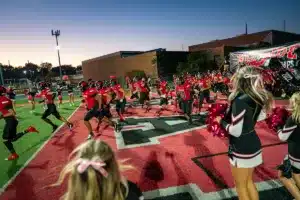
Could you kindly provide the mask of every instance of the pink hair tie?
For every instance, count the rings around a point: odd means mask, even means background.
[[[107,171],[102,167],[106,166],[106,163],[101,160],[95,161],[93,161],[85,159],[80,159],[78,160],[77,160],[76,164],[78,164],[77,169],[78,172],[82,174],[82,173],[86,171],[88,167],[92,167],[93,168],[99,172],[105,177],[109,176],[108,175]]]

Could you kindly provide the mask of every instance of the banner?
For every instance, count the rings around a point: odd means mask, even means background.
[[[248,65],[255,67],[262,67],[266,69],[270,69],[275,72],[288,82],[290,82],[295,85],[300,86],[300,42],[297,43],[284,45],[276,47],[264,49],[253,50],[237,52],[230,53],[230,71],[234,72],[241,64]]]

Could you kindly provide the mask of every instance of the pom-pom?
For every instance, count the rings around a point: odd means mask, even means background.
[[[228,104],[223,104],[217,103],[219,104],[213,104],[209,106],[208,111],[209,112],[208,116],[206,120],[207,128],[208,131],[213,134],[213,136],[221,137],[225,137],[227,136],[227,132],[226,131],[219,123],[215,121],[215,118],[219,116],[219,117],[224,118],[226,111],[228,107]]]
[[[66,81],[70,78],[66,75],[65,75],[62,77],[63,81]]]
[[[265,119],[266,123],[270,129],[276,132],[281,127],[283,127],[286,121],[290,115],[290,112],[285,109],[286,108],[281,107],[277,107],[273,109],[271,114]]]

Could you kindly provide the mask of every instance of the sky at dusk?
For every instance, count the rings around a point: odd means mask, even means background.
[[[167,48],[167,50],[182,50],[183,44],[184,50],[188,50],[188,46],[213,40],[236,36],[245,32],[245,22],[248,22],[248,33],[271,29],[283,30],[283,20],[286,19],[286,28],[288,32],[300,33],[300,0],[271,1],[267,0],[213,0],[153,0],[149,1],[143,0],[122,0],[71,0],[13,0],[9,1],[1,1],[0,24],[0,63],[7,64],[9,59],[12,66],[24,65],[27,61],[38,64],[42,62],[51,62],[54,66],[58,65],[55,40],[51,35],[51,29],[58,29],[62,32],[59,38],[62,64],[80,65],[83,60],[122,50],[136,50],[145,51],[157,48]]]

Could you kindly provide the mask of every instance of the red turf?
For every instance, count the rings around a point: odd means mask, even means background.
[[[130,162],[136,169],[136,170],[125,173],[126,177],[133,181],[137,182],[143,191],[195,183],[204,192],[209,192],[219,190],[225,187],[233,187],[233,182],[230,171],[228,159],[226,155],[221,155],[213,157],[196,159],[195,157],[204,156],[220,153],[226,153],[227,149],[227,140],[214,137],[204,129],[198,130],[164,138],[159,140],[160,144],[120,150],[117,152],[119,159],[130,158]],[[57,181],[59,173],[67,162],[69,154],[79,144],[85,141],[88,134],[82,120],[85,110],[82,108],[69,120],[74,123],[73,130],[74,134],[63,134],[69,130],[66,126],[59,131],[48,143],[44,148],[17,177],[2,195],[0,198],[2,200],[24,199],[37,200],[59,199],[64,193],[66,188],[66,183],[60,187],[47,187]],[[279,145],[271,147],[267,147],[263,149],[264,163],[255,174],[255,180],[258,181],[276,178],[276,172],[275,167],[280,163],[287,151],[286,145]],[[258,122],[256,129],[261,139],[263,145],[268,145],[278,143],[277,136],[269,132],[264,122]],[[115,149],[117,148],[116,144],[115,135],[110,127],[102,130],[106,125],[102,123],[100,129],[102,135],[98,137],[107,142]],[[200,167],[196,165],[192,158],[196,160],[206,168],[210,170],[214,176],[218,177],[220,182],[218,186]],[[140,109],[128,109],[134,112],[134,116],[154,116],[159,107],[155,106],[149,113],[145,113]],[[167,111],[162,115],[170,115],[174,113]],[[96,126],[96,122],[92,125]]]

